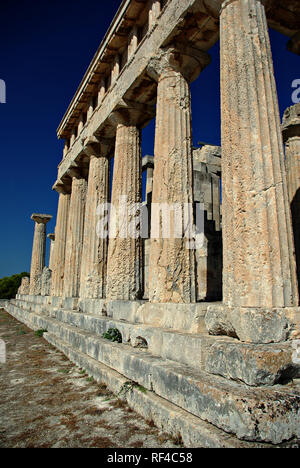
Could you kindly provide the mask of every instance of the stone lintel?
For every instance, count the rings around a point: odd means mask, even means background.
[[[51,220],[53,216],[52,215],[42,214],[37,214],[33,213],[31,217],[32,220],[39,224],[46,224]]]

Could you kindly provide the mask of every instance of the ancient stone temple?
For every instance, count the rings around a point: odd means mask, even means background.
[[[124,395],[131,407],[167,432],[181,437],[187,447],[262,447],[299,445],[300,435],[300,334],[299,277],[300,105],[287,109],[281,126],[268,26],[286,35],[289,50],[299,55],[300,3],[295,0],[124,0],[84,77],[58,129],[58,137],[66,142],[54,189],[59,194],[55,234],[50,237],[52,243],[49,269],[45,268],[46,215],[34,215],[35,227],[30,285],[25,281],[17,297],[8,307],[10,313],[33,329],[46,329],[45,338],[96,379],[105,383],[117,394],[131,381],[131,390]],[[191,103],[190,84],[196,80],[201,84],[201,72],[210,65],[210,50],[219,39],[221,56],[221,110],[222,148],[205,144],[198,148],[192,146]],[[142,129],[156,117],[154,155],[141,156]],[[122,344],[104,338],[103,333],[119,330]]]

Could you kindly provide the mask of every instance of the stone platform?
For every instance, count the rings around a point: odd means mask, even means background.
[[[295,439],[300,439],[300,386],[294,378],[300,376],[299,368],[292,364],[292,343],[255,346],[227,337],[215,337],[205,334],[204,321],[207,305],[179,306],[176,314],[170,305],[165,307],[142,302],[130,303],[105,302],[89,303],[91,313],[61,307],[64,303],[58,299],[29,296],[19,296],[6,307],[9,313],[32,329],[46,329],[45,338],[74,362],[84,368],[96,379],[106,383],[111,390],[118,394],[123,388],[131,388],[123,396],[134,409],[147,419],[153,419],[158,426],[171,434],[181,434],[186,447],[266,447],[270,445],[295,444]],[[107,341],[101,336],[110,328],[117,328],[122,336],[122,344]],[[182,308],[190,309],[190,315],[184,315]]]

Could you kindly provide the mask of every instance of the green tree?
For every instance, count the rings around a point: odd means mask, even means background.
[[[10,299],[15,298],[16,295],[21,283],[23,277],[30,277],[29,273],[25,272],[22,272],[24,273],[14,275],[10,277],[5,277],[1,279],[0,280],[0,299]]]

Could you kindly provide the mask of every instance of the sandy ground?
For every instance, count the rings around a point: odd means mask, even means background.
[[[156,428],[152,421],[145,421],[115,396],[107,390],[106,385],[100,385],[87,375],[84,370],[73,365],[65,356],[28,328],[14,319],[2,309],[0,313],[0,339],[5,340],[7,352],[7,363],[0,366],[0,448],[138,448],[142,447],[161,448],[176,447],[180,446],[180,440],[171,439]]]

